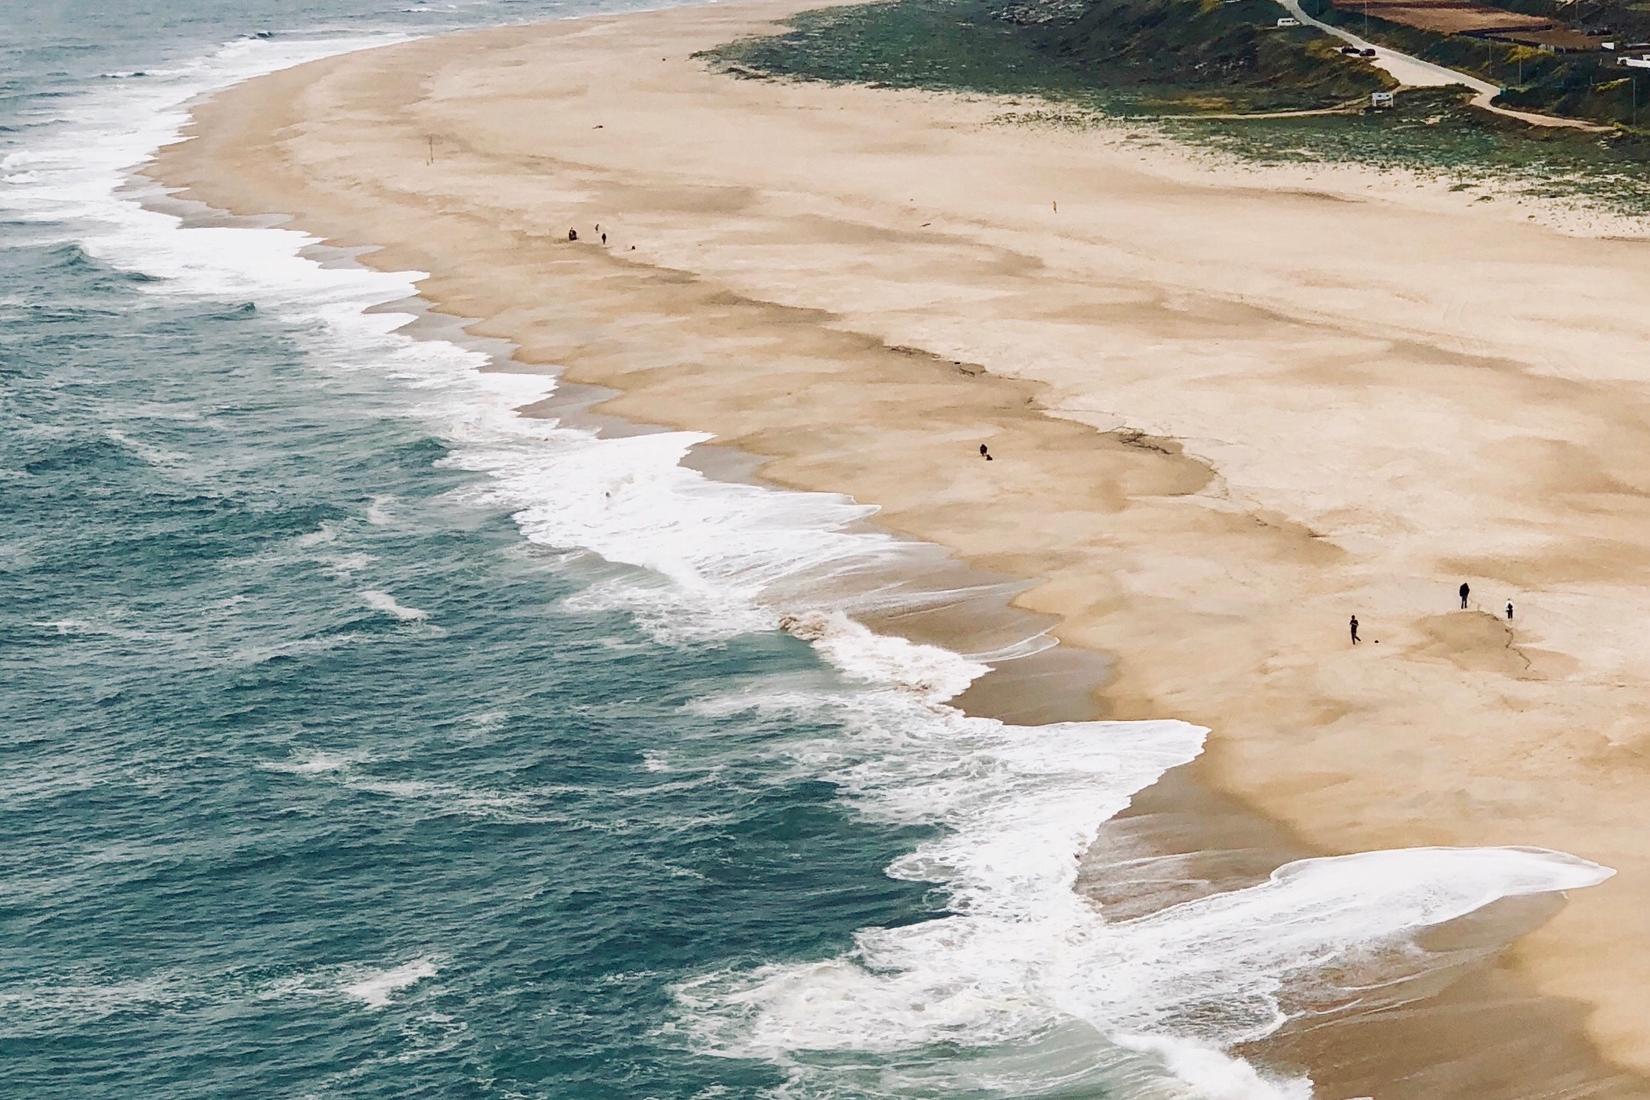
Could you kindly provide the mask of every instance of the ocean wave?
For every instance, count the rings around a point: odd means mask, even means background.
[[[334,542],[338,537],[337,525],[329,521],[324,521],[314,530],[295,537],[295,544],[301,548],[309,548]]]
[[[372,641],[372,635],[349,631],[290,639],[264,642],[243,646],[233,651],[229,657],[233,663],[255,666],[288,661],[345,647]]]
[[[135,977],[112,977],[76,972],[0,989],[0,1010],[20,1035],[50,1029],[67,1021],[79,1026],[119,1015],[138,1014],[151,1018],[158,1014],[197,1010],[209,1006],[244,1005],[299,996],[344,999],[373,1010],[387,1009],[414,986],[438,975],[447,960],[439,954],[427,954],[389,967],[352,962],[273,978],[236,967],[202,971],[160,971]]]
[[[498,791],[412,778],[391,778],[359,770],[359,766],[369,762],[365,754],[314,750],[295,754],[287,760],[262,763],[263,770],[336,785],[355,792],[427,806],[435,815],[454,815],[529,823],[543,823],[563,820],[561,815],[543,810],[544,803],[565,791],[549,788]]]
[[[156,974],[146,977],[99,981],[78,977],[0,989],[0,1011],[13,1021],[25,1021],[34,1017],[69,1017],[94,1020],[129,1011],[152,1011],[156,1008],[198,998],[200,991],[195,983],[175,974]]]
[[[36,621],[30,625],[53,632],[59,636],[104,637],[132,641],[149,641],[163,636],[149,630],[122,626],[114,622],[74,618]]]
[[[531,792],[505,792],[469,788],[451,784],[419,780],[386,779],[365,776],[349,775],[341,781],[352,790],[397,799],[429,803],[439,812],[471,816],[502,817],[518,820],[556,820],[551,816],[530,814],[537,797]]]
[[[773,1061],[826,1091],[861,1072],[850,1056],[873,1053],[908,1061],[933,1048],[970,1050],[983,1059],[979,1073],[998,1073],[1001,1051],[1033,1048],[1053,1035],[1087,1034],[1087,1047],[1062,1049],[1068,1070],[1078,1058],[1097,1082],[1179,1082],[1203,1097],[1306,1097],[1309,1081],[1270,1079],[1225,1051],[1269,1035],[1285,1022],[1284,991],[1330,966],[1358,961],[1502,898],[1583,887],[1608,878],[1608,869],[1556,852],[1519,848],[1399,850],[1290,863],[1257,885],[1165,908],[1144,918],[1113,921],[1075,889],[1079,863],[1103,824],[1167,771],[1199,756],[1206,731],[1179,722],[1075,723],[1025,728],[965,715],[945,704],[978,669],[952,653],[885,638],[861,650],[863,628],[825,618],[816,625],[819,651],[859,679],[889,684],[881,690],[750,690],[692,704],[701,714],[753,710],[805,719],[832,714],[842,733],[781,747],[802,773],[830,781],[859,812],[881,821],[943,829],[886,868],[892,878],[936,884],[949,914],[912,925],[860,930],[850,951],[833,959],[710,973],[678,987],[683,1029],[705,1053]]]
[[[395,522],[394,509],[396,498],[388,493],[372,496],[365,513],[368,523],[374,526],[387,526]]]
[[[353,552],[342,554],[320,555],[315,560],[327,573],[337,579],[346,580],[377,562],[377,556],[364,552]]]
[[[158,469],[175,471],[186,466],[189,461],[188,455],[164,448],[133,437],[118,428],[107,428],[104,433],[106,437],[147,464]]]

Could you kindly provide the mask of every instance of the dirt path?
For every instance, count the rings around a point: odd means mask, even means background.
[[[1595,132],[1611,132],[1614,128],[1582,120],[1515,110],[1492,103],[1501,90],[1498,86],[1473,75],[1435,64],[1362,38],[1346,30],[1307,15],[1301,7],[1299,0],[1277,0],[1281,5],[1300,21],[1360,49],[1369,49],[1375,51],[1372,63],[1390,74],[1405,87],[1439,87],[1460,84],[1474,91],[1472,105],[1493,113],[1532,125],[1547,126]]]

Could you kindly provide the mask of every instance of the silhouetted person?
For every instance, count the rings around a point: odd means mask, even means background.
[[[607,242],[607,235],[604,231],[601,235],[601,243],[605,246]]]
[[[568,232],[568,240],[575,243],[578,239],[578,235],[576,229],[570,228]]]
[[[980,455],[987,461],[993,461],[993,456],[990,455],[987,445],[982,443],[979,448]]]
[[[1353,645],[1359,644],[1359,623],[1357,618],[1354,614],[1350,619],[1349,625],[1351,641]]]
[[[1514,607],[1512,601],[1508,600],[1506,607],[1506,617],[1509,622],[1514,618]]]
[[[1461,609],[1468,609],[1468,599],[1470,591],[1470,587],[1468,583],[1464,582],[1459,586],[1460,605]]]

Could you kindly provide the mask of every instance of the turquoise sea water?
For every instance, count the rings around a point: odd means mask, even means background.
[[[610,435],[513,414],[552,383],[495,371],[499,357],[414,325],[410,277],[364,273],[287,231],[180,226],[128,170],[174,132],[191,95],[310,56],[442,27],[578,13],[553,3],[83,2],[0,8],[0,790],[0,1096],[189,1097],[1299,1096],[1307,1086],[1219,1053],[1276,1027],[1288,1009],[1279,992],[1323,965],[1506,896],[1594,882],[1597,868],[1545,852],[1390,853],[1290,865],[1271,880],[1111,925],[1072,892],[1077,853],[1132,793],[1198,753],[1203,732],[1174,722],[1020,728],[965,717],[943,704],[983,668],[974,659],[873,636],[847,619],[840,580],[886,570],[911,552],[859,525],[867,510],[845,500],[714,483],[679,464],[700,436]],[[802,616],[801,638],[774,629],[781,612]]]
[[[89,257],[71,207],[68,221],[5,221],[0,284],[0,587],[0,724],[7,738],[0,770],[0,1093],[9,1096],[682,1096],[775,1083],[775,1069],[694,1056],[658,1030],[670,1020],[670,982],[710,967],[841,945],[855,926],[920,916],[922,891],[880,875],[901,837],[856,821],[822,783],[784,776],[751,748],[798,731],[761,718],[693,716],[682,705],[721,682],[818,668],[804,644],[766,633],[685,648],[652,641],[622,611],[570,611],[564,601],[602,575],[600,563],[524,543],[504,504],[475,498],[475,475],[437,467],[449,451],[405,392],[304,324],[282,321],[236,293],[169,292],[163,281]],[[70,12],[38,34],[5,7],[8,145],[25,149],[105,72],[176,66],[245,30],[288,29],[295,17],[285,6],[200,4],[157,26],[155,7],[133,5],[118,26]],[[687,745],[668,769],[647,753]]]

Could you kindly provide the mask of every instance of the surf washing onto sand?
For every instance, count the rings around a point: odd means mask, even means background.
[[[69,225],[88,262],[147,279],[141,293],[212,304],[231,297],[286,325],[321,379],[387,378],[404,398],[400,415],[441,443],[426,463],[460,480],[450,495],[512,516],[527,552],[574,578],[553,614],[624,617],[638,636],[606,639],[614,653],[648,646],[678,662],[758,639],[811,646],[811,656],[717,674],[682,672],[682,712],[704,732],[690,740],[658,741],[645,752],[652,798],[674,781],[696,789],[721,770],[762,768],[770,792],[813,783],[900,850],[881,873],[928,899],[912,920],[849,921],[850,936],[769,941],[764,963],[737,953],[668,977],[662,1010],[627,1022],[663,1049],[730,1067],[755,1062],[777,1073],[749,1090],[792,1095],[1310,1097],[1309,1079],[1270,1073],[1228,1053],[1277,1030],[1288,1017],[1286,991],[1504,898],[1591,886],[1611,871],[1560,853],[1522,848],[1396,850],[1289,863],[1260,883],[1118,921],[1076,891],[1079,861],[1104,824],[1162,776],[1200,755],[1207,731],[1174,720],[1018,726],[965,714],[950,703],[1004,654],[962,654],[871,632],[862,617],[956,597],[893,579],[928,553],[874,530],[874,509],[844,498],[717,481],[682,463],[704,434],[664,432],[613,437],[517,410],[555,397],[556,383],[473,345],[404,332],[424,317],[414,298],[422,272],[372,272],[295,229],[187,225],[143,205],[161,194],[131,171],[181,130],[192,97],[259,73],[396,39],[377,36],[296,41],[241,39],[196,64],[116,81],[77,100],[67,122],[0,161],[0,208],[19,234]],[[289,756],[264,759],[259,778],[383,805],[440,806],[438,821],[496,828],[585,827],[553,779],[526,791],[377,774],[371,753],[314,748],[321,736],[302,729]],[[404,644],[447,645],[457,627],[429,595],[406,595],[373,576],[375,555],[339,546],[342,520],[313,523],[298,548],[325,566],[365,625],[315,644],[348,648],[375,630]],[[258,998],[331,998],[368,1013],[389,1012],[476,964],[461,951],[413,944],[395,958],[243,980]],[[422,1058],[444,1051],[462,1025],[449,1005],[411,1022]],[[409,504],[375,494],[358,524],[392,538]],[[141,461],[189,477],[188,455],[151,452]],[[615,678],[613,696],[673,693]],[[499,719],[466,719],[469,738],[491,737]],[[252,663],[289,660],[297,650],[273,648]],[[646,890],[622,897],[623,910],[651,904]],[[770,896],[786,907],[785,881],[776,873]],[[212,983],[178,978],[200,999]],[[722,740],[719,729],[770,731]]]

